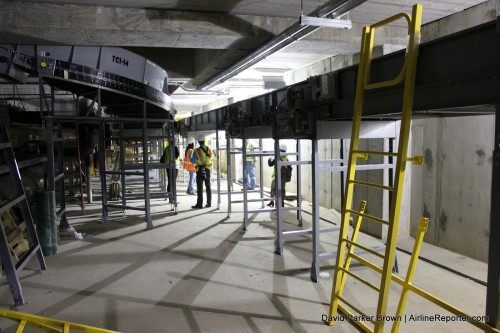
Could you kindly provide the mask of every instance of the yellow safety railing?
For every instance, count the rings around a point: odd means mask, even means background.
[[[68,333],[73,330],[91,333],[120,333],[118,332],[89,326],[85,325],[68,322],[49,318],[5,309],[0,309],[0,316],[11,320],[19,322],[16,333],[22,333],[27,326],[43,331],[53,333]]]
[[[428,220],[422,217],[419,227],[410,261],[405,280],[393,274],[392,279],[403,287],[402,293],[398,305],[395,318],[402,318],[410,290],[411,291],[421,296],[467,322],[477,327],[483,331],[489,333],[499,333],[499,330],[492,327],[472,316],[434,296],[413,285],[412,282],[423,240],[425,231],[427,230]],[[401,320],[395,320],[391,332],[396,333],[400,326]]]
[[[354,322],[367,332],[383,332],[385,321],[381,320],[373,320],[372,318],[385,318],[394,261],[406,163],[410,161],[416,162],[421,161],[421,157],[408,157],[407,153],[414,93],[414,87],[418,49],[420,41],[420,31],[422,12],[422,5],[414,5],[411,16],[403,13],[395,15],[385,20],[363,29],[354,106],[354,115],[348,163],[345,199],[340,230],[331,302],[329,313],[329,318],[335,318],[339,309],[347,314],[351,314],[347,307],[361,314],[364,314],[343,296],[346,277],[350,276],[370,287],[378,293],[377,316],[366,316],[366,322],[371,322],[374,326],[373,330],[367,323],[361,321]],[[368,90],[396,85],[404,81],[404,93],[402,107],[401,125],[399,135],[398,152],[379,152],[359,150],[359,136],[364,105],[364,93]],[[408,26],[409,41],[403,67],[395,79],[373,83],[369,83],[373,49],[375,29],[402,18],[407,20]],[[387,226],[387,240],[385,252],[383,256],[383,267],[378,266],[351,251],[356,247],[363,248],[356,241],[358,231],[354,231],[352,239],[348,240],[348,228],[351,215],[366,219]],[[393,187],[356,180],[356,167],[358,158],[365,160],[372,156],[395,157],[395,174]],[[392,200],[388,220],[364,213],[364,208],[357,211],[352,208],[355,187],[370,187],[392,192]],[[350,272],[349,268],[351,259],[353,259],[383,274],[379,285],[373,284]],[[326,323],[332,326],[333,320]]]

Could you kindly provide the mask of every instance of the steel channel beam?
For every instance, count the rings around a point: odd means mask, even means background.
[[[421,45],[419,51],[413,109],[414,114],[423,111],[444,109],[493,104],[499,102],[500,78],[500,40],[495,30],[496,23],[494,21],[450,35]],[[352,118],[355,90],[355,83],[358,66],[352,66],[338,71],[338,78],[340,95],[338,100],[331,102],[329,106],[333,111],[328,118],[333,119]],[[401,112],[400,102],[404,91],[400,88],[382,89],[366,94],[363,116],[377,116]],[[405,49],[373,60],[371,66],[372,82],[378,82],[395,76],[402,66]],[[468,59],[467,66],[464,66],[464,59]]]
[[[420,45],[415,86],[414,114],[431,115],[445,109],[494,104],[500,100],[498,94],[500,87],[500,67],[498,61],[500,57],[500,40],[495,30],[496,20]],[[358,64],[334,72],[338,77],[338,98],[321,102],[317,107],[320,120],[352,119]],[[400,103],[403,91],[401,87],[393,87],[366,93],[364,116],[387,116],[391,118],[398,118],[401,111]],[[372,81],[377,82],[395,77],[403,65],[405,49],[374,59],[371,65]],[[216,117],[201,114],[193,117],[198,129],[216,130],[216,123],[211,119]],[[277,91],[249,99],[252,101],[275,96]],[[310,83],[304,81],[283,89],[306,86]],[[463,66],[463,59],[468,59],[467,66]],[[219,112],[228,106],[207,113]],[[484,114],[484,109],[478,110],[477,114]],[[476,113],[472,109],[467,115]],[[272,126],[272,119],[267,126]],[[246,111],[254,114],[251,109]],[[197,123],[203,123],[203,128]],[[247,105],[254,105],[250,101]]]

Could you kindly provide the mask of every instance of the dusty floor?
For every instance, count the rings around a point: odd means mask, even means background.
[[[185,195],[185,184],[179,183],[178,214],[174,215],[169,204],[162,200],[151,200],[154,229],[146,231],[143,213],[129,210],[124,217],[118,210],[111,213],[110,224],[100,224],[101,208],[99,202],[88,205],[84,216],[76,205],[71,206],[70,224],[87,236],[82,240],[61,242],[56,256],[46,257],[48,270],[37,273],[34,259],[20,276],[26,303],[19,311],[125,332],[359,332],[349,321],[343,321],[332,327],[323,325],[322,318],[328,310],[332,285],[333,261],[322,262],[322,271],[319,283],[312,283],[309,278],[311,261],[311,238],[305,236],[286,240],[284,256],[274,254],[275,213],[252,214],[249,231],[242,231],[242,205],[234,205],[231,217],[227,217],[227,198],[223,197],[220,211],[216,207],[192,210],[197,197]],[[421,255],[472,278],[463,277],[424,261],[419,261],[414,280],[415,284],[473,315],[482,316],[485,311],[485,286],[477,282],[486,281],[486,264],[426,244]],[[467,323],[420,320],[409,321],[410,316],[444,314],[448,313],[418,296],[410,295],[400,332],[481,332]],[[349,278],[343,295],[368,313],[374,313],[377,305],[374,291]],[[413,238],[399,240],[397,257],[401,276],[405,274],[410,256],[403,251],[412,248]],[[321,233],[321,251],[336,251],[338,232]],[[13,304],[8,286],[3,279],[0,288],[0,307],[7,308]],[[400,286],[392,285],[388,314],[394,314],[401,291]],[[374,281],[379,275],[357,264],[352,271]],[[285,212],[285,229],[296,229],[296,213]],[[322,227],[329,227],[337,217],[327,210],[322,210]],[[16,332],[12,322],[0,318],[0,332]],[[382,242],[362,234],[363,243],[375,247]],[[303,212],[305,228],[310,226],[311,215]],[[384,331],[389,332],[392,324],[389,320]],[[305,210],[310,210],[310,204],[304,203]],[[254,209],[261,206],[255,202]]]

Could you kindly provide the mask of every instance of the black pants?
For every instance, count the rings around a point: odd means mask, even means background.
[[[196,173],[197,195],[197,201],[196,205],[198,206],[202,206],[203,204],[203,183],[205,183],[207,198],[207,205],[211,205],[211,198],[210,177],[210,170],[206,168],[206,175],[205,179],[202,179],[198,170]]]
[[[167,186],[167,192],[170,193],[171,189],[171,184],[175,184],[177,178],[178,170],[179,169],[166,169],[167,173],[167,177],[168,181]],[[173,198],[172,199],[173,201]]]
[[[284,202],[286,194],[286,182],[282,181],[281,184],[281,196],[282,206],[284,206]],[[272,179],[271,188],[271,194],[270,192],[271,197],[275,198],[276,194],[276,184],[275,179]]]

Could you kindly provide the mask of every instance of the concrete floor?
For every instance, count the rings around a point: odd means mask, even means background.
[[[83,240],[61,242],[56,256],[46,257],[48,270],[37,274],[34,259],[22,273],[21,281],[27,304],[17,309],[20,311],[125,332],[359,332],[350,322],[344,321],[331,328],[323,324],[322,315],[327,313],[332,285],[333,261],[323,262],[320,282],[312,283],[309,278],[311,261],[311,241],[309,236],[286,240],[284,256],[274,255],[274,237],[276,218],[274,213],[254,214],[248,232],[242,231],[242,213],[234,213],[227,219],[227,198],[223,197],[221,209],[211,208],[192,210],[197,197],[185,195],[185,184],[179,183],[179,210],[177,215],[172,214],[170,205],[162,200],[152,200],[152,212],[155,228],[146,232],[143,214],[129,210],[125,216],[113,211],[109,224],[98,224],[102,208],[99,203],[87,205],[84,217],[76,204],[70,210],[70,224],[86,236]],[[415,284],[473,315],[484,315],[486,287],[473,280],[458,275],[421,260],[414,279]],[[481,281],[485,282],[487,265],[426,244],[422,256]],[[469,324],[422,321],[402,322],[400,332],[481,332]],[[349,278],[344,295],[372,315],[376,308],[376,294],[355,280]],[[410,295],[405,315],[431,315],[448,313],[418,296]],[[321,234],[322,251],[336,251],[338,232]],[[13,305],[8,286],[3,280],[0,286],[0,308]],[[394,284],[391,289],[388,314],[394,314],[401,288]],[[403,277],[410,258],[405,252],[398,251],[399,275]],[[361,266],[353,266],[353,271],[374,282],[379,275]],[[0,332],[16,332],[12,322],[0,318]],[[284,215],[286,229],[296,228],[295,214],[289,212]],[[332,226],[324,220],[335,220],[339,218],[327,210],[322,210],[322,227]],[[362,243],[378,247],[382,242],[362,234]],[[411,249],[414,240],[407,238],[397,242],[400,249]],[[305,228],[310,226],[311,214],[303,213]],[[242,211],[242,205],[233,205],[233,210]],[[310,211],[310,203],[304,203],[304,209]],[[384,331],[390,331],[391,321]]]

